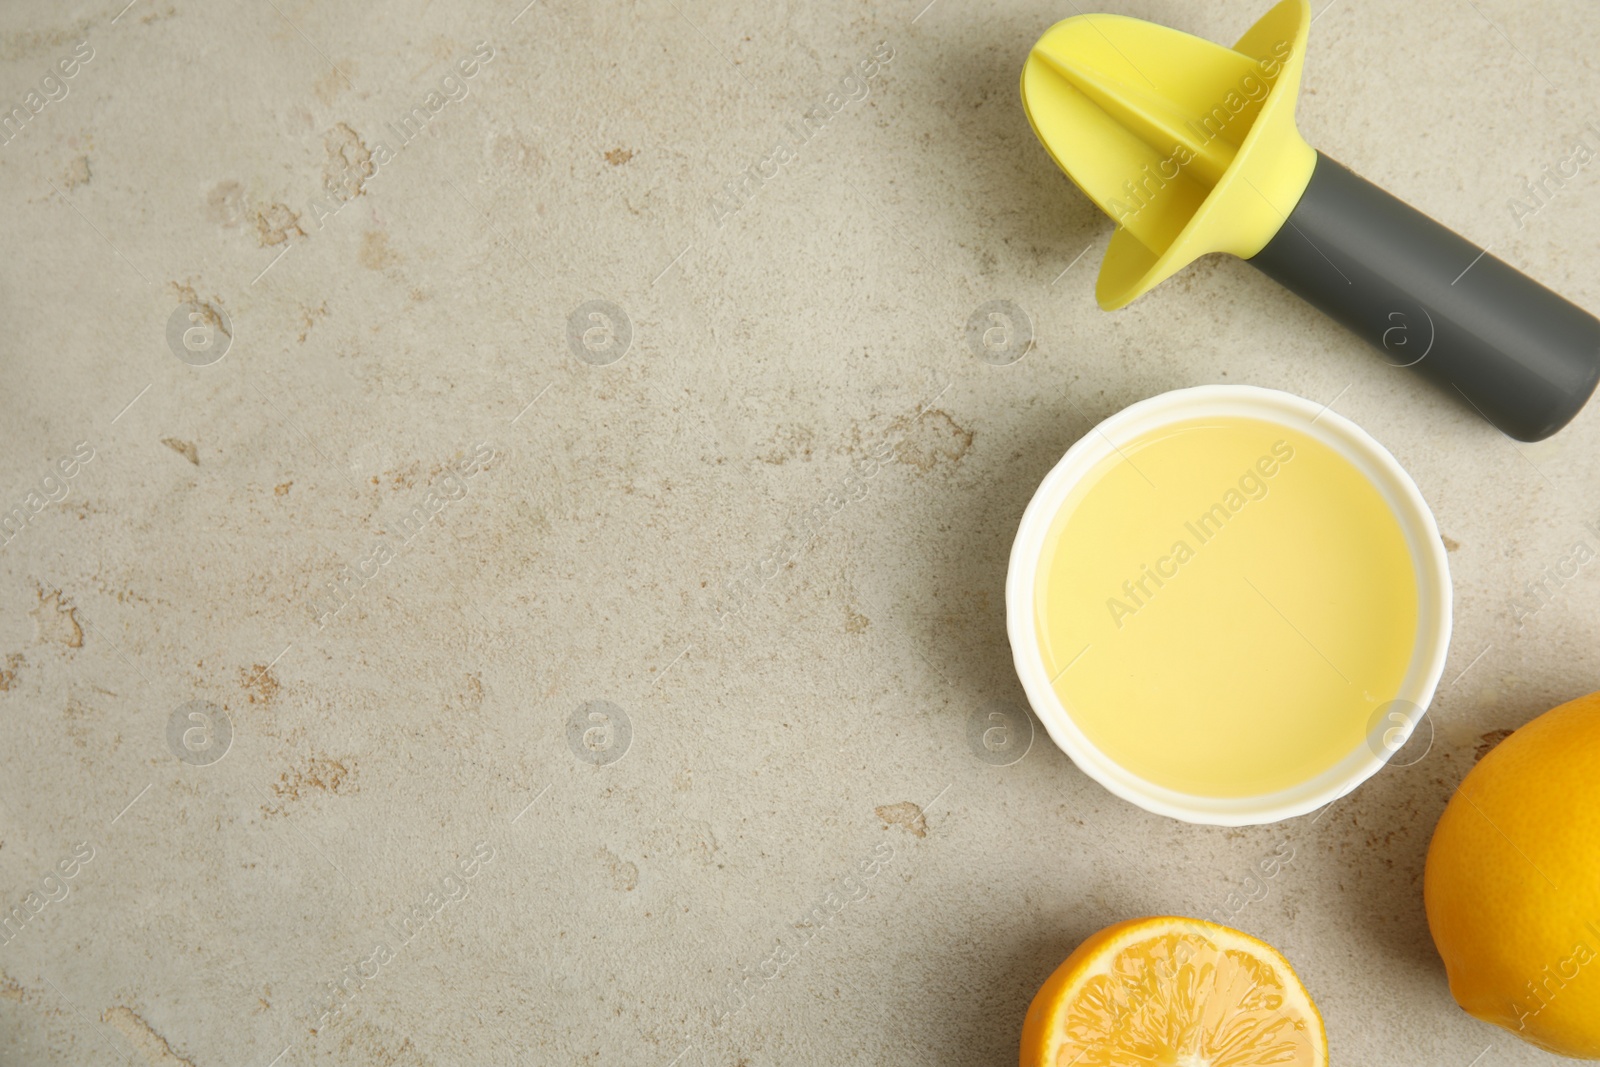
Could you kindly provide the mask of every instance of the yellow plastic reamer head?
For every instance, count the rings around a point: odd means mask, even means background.
[[[1311,16],[1308,0],[1281,0],[1230,49],[1172,29],[1123,16],[1087,13],[1056,24],[1034,45],[1021,74],[1022,98],[1034,131],[1059,166],[1118,225],[1102,266],[1095,294],[1106,311],[1123,307],[1197,258],[1222,251],[1250,260],[1272,240],[1302,197],[1317,165],[1317,154],[1298,133],[1294,118]]]

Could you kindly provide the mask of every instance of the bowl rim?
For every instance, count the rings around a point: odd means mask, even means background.
[[[1349,793],[1384,767],[1400,745],[1360,745],[1335,766],[1307,781],[1277,792],[1242,798],[1215,798],[1182,793],[1138,777],[1101,752],[1078,727],[1050,684],[1037,631],[1033,598],[1046,535],[1070,492],[1124,440],[1191,419],[1228,414],[1277,423],[1330,445],[1367,477],[1389,505],[1405,536],[1418,583],[1418,633],[1406,677],[1394,702],[1409,705],[1401,745],[1425,716],[1443,673],[1451,636],[1453,597],[1446,554],[1435,518],[1414,481],[1390,452],[1364,429],[1331,409],[1285,391],[1249,385],[1203,385],[1168,391],[1132,404],[1100,422],[1072,445],[1042,481],[1021,518],[1009,558],[1006,587],[1007,629],[1017,673],[1033,710],[1053,740],[1079,768],[1112,793],[1148,811],[1193,823],[1234,827],[1272,823],[1306,814]]]

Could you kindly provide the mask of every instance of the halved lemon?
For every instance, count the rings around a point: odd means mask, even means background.
[[[1242,932],[1200,920],[1172,917],[1134,919],[1110,926],[1089,938],[1051,975],[1032,1002],[1023,1027],[1020,1063],[1027,1067],[1323,1067],[1329,1062],[1324,1024],[1309,994],[1286,959],[1274,948]]]

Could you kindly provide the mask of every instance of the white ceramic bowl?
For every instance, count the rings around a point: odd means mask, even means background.
[[[1286,392],[1247,386],[1202,386],[1168,392],[1133,405],[1102,422],[1073,445],[1044,480],[1023,516],[1010,558],[1006,592],[1008,631],[1016,668],[1031,705],[1053,740],[1079,767],[1113,793],[1152,812],[1195,823],[1235,826],[1268,823],[1308,813],[1342,796],[1376,773],[1419,723],[1434,694],[1445,665],[1451,629],[1452,594],[1445,553],[1434,518],[1412,479],[1382,445],[1352,422],[1333,411]],[[1418,592],[1418,628],[1410,665],[1393,708],[1403,711],[1376,724],[1369,740],[1324,774],[1285,790],[1242,798],[1216,798],[1176,792],[1133,774],[1100,751],[1078,727],[1050,684],[1037,631],[1035,609],[1036,581],[1046,537],[1056,515],[1076,484],[1119,446],[1173,423],[1215,416],[1247,417],[1279,424],[1331,447],[1367,476],[1397,517],[1412,559]]]

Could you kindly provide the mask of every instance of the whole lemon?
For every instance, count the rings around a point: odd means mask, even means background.
[[[1508,736],[1469,773],[1445,810],[1434,833],[1426,865],[1424,894],[1429,927],[1447,971],[1451,992],[1463,1009],[1553,1053],[1600,1060],[1600,692],[1553,709]]]

